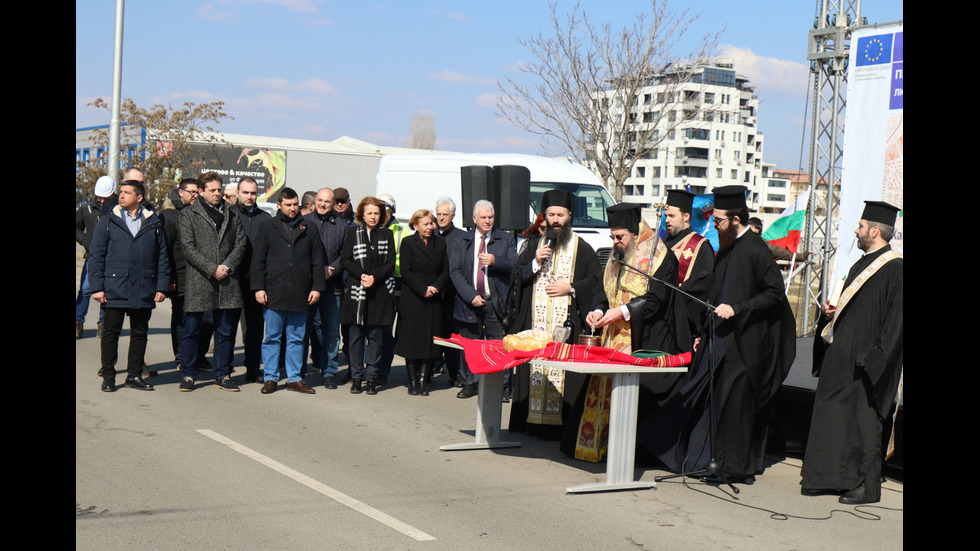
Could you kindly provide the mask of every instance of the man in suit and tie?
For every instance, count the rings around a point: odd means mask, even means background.
[[[473,213],[474,229],[458,236],[450,256],[450,278],[457,293],[453,316],[459,327],[461,337],[476,339],[502,339],[505,333],[501,322],[511,272],[516,262],[516,243],[514,237],[499,229],[494,227],[495,213],[493,203],[482,199],[474,205]],[[461,363],[459,376],[463,384],[462,390],[456,395],[460,398],[469,398],[477,394],[477,376],[471,372],[464,358]],[[503,385],[508,386],[509,381],[505,380]]]

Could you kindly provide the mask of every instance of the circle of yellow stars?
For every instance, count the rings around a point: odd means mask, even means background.
[[[867,61],[875,62],[879,60],[884,53],[884,49],[883,44],[879,38],[874,38],[866,43],[865,52],[865,56]],[[877,53],[876,53],[873,58],[870,54],[870,49],[875,45],[878,49]]]

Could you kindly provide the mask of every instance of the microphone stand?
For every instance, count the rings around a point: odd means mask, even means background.
[[[702,470],[655,477],[655,481],[659,482],[679,477],[714,477],[730,487],[735,494],[739,494],[739,489],[734,486],[720,470],[720,465],[716,458],[714,443],[714,426],[715,420],[714,405],[715,357],[714,352],[715,330],[715,320],[712,314],[716,307],[708,302],[700,299],[682,290],[678,286],[660,279],[622,261],[618,255],[614,255],[613,261],[618,265],[636,274],[644,276],[649,280],[658,282],[684,295],[707,309],[709,321],[709,334],[708,351],[710,364],[709,373],[709,393],[708,397],[709,419],[709,445],[710,459],[708,465]]]

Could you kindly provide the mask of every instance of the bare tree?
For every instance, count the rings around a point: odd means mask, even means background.
[[[419,149],[433,150],[435,148],[436,132],[434,117],[429,114],[420,112],[412,116],[410,123],[410,137],[404,141],[404,146]]]
[[[552,37],[541,33],[529,39],[517,39],[535,58],[520,68],[529,79],[506,78],[506,86],[498,82],[501,93],[495,113],[526,131],[542,137],[544,147],[556,154],[567,154],[597,172],[617,201],[622,199],[622,184],[630,175],[637,160],[649,156],[680,126],[706,119],[700,95],[685,93],[695,73],[713,57],[721,32],[704,36],[693,50],[683,55],[675,54],[675,46],[700,16],[672,10],[667,0],[652,0],[650,14],[637,14],[634,24],[614,31],[609,24],[593,25],[578,4],[566,16],[559,15],[556,2],[551,4]]]
[[[145,174],[147,199],[156,205],[165,199],[170,190],[180,178],[195,173],[204,162],[204,157],[192,155],[190,143],[231,144],[215,135],[217,125],[229,116],[224,110],[224,103],[220,101],[202,104],[186,102],[179,108],[157,104],[148,109],[138,107],[132,99],[126,98],[121,105],[121,116],[123,140],[120,146],[121,159],[130,158],[129,166],[140,168]],[[93,197],[92,189],[98,176],[109,173],[106,165],[109,154],[104,154],[86,161],[79,161],[76,173],[76,202]],[[97,148],[108,151],[108,128],[100,128],[93,132],[92,141]],[[99,98],[88,105],[110,110],[109,102]],[[135,142],[135,150],[129,150]]]

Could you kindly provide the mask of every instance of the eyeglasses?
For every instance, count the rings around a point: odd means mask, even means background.
[[[334,202],[338,204],[344,204],[348,203],[348,199],[346,199],[336,198]]]
[[[620,235],[610,234],[610,238],[615,242],[622,241],[626,238],[627,234]]]
[[[716,226],[722,225],[720,224],[722,223],[732,219],[730,218],[719,218],[715,217],[713,223]]]

